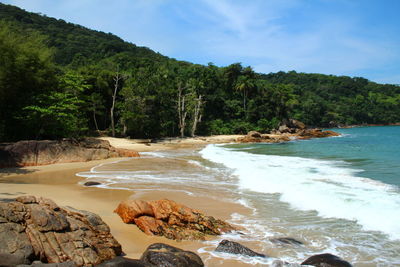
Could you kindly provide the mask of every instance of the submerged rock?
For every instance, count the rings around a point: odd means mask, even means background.
[[[337,256],[327,253],[323,253],[325,254],[320,254],[312,256],[307,259],[303,262],[302,261],[301,265],[310,265],[318,267],[352,267],[352,265],[348,262],[344,260]]]
[[[149,246],[143,254],[141,260],[144,264],[148,264],[149,266],[182,267],[200,267],[205,266],[201,259],[198,255],[190,251],[186,251],[176,247],[161,243],[157,243]]]
[[[84,185],[85,186],[90,186],[101,185],[101,183],[99,182],[91,181],[87,181],[89,182],[85,182]]]
[[[283,245],[293,245],[297,246],[305,244],[304,243],[300,241],[290,237],[282,237],[280,238],[272,238],[269,240],[273,243]]]
[[[145,233],[149,235],[157,235],[164,236],[170,239],[181,240],[204,240],[206,235],[219,235],[223,233],[234,231],[234,227],[227,223],[211,216],[207,216],[200,212],[170,200],[165,199],[155,201],[129,200],[121,202],[115,211],[125,223],[134,223]]]
[[[214,250],[217,252],[222,252],[226,253],[235,254],[252,257],[261,257],[265,258],[267,256],[266,255],[259,253],[255,252],[252,250],[236,242],[227,240],[222,240],[219,244],[217,248]]]
[[[112,147],[108,141],[94,138],[84,138],[82,139],[43,140],[39,141],[38,140],[20,141],[15,143],[5,144],[0,144],[0,168],[45,165],[57,163],[80,162],[104,159],[114,157],[139,157],[138,152],[125,149],[119,149]]]
[[[62,208],[49,199],[31,196],[25,196],[15,199],[14,201],[0,202],[0,247],[0,255],[6,256],[11,259],[11,256],[6,255],[11,254],[14,259],[23,259],[22,264],[30,264],[33,260],[38,260],[49,263],[59,263],[73,261],[75,265],[82,266],[98,264],[106,260],[111,259],[122,253],[121,246],[112,236],[109,228],[101,219],[98,215],[87,211],[82,211],[71,208]]]

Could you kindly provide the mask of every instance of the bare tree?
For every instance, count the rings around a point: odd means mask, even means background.
[[[120,72],[119,71],[119,67],[117,67],[117,70],[115,76],[113,77],[114,83],[114,91],[112,97],[112,105],[110,111],[111,126],[112,132],[112,136],[115,137],[115,130],[114,113],[115,105],[117,92],[119,87],[119,84],[120,82],[123,78]]]
[[[177,104],[178,113],[179,125],[178,123],[181,138],[183,138],[186,125],[186,121],[187,113],[188,113],[185,101],[186,95],[183,95],[183,89],[185,89],[181,86],[179,86],[178,91],[178,106]]]
[[[202,116],[201,112],[202,108],[202,106],[204,103],[202,99],[202,95],[199,95],[195,100],[193,111],[193,121],[191,133],[191,136],[194,137],[196,129],[197,129],[197,124],[201,122]]]

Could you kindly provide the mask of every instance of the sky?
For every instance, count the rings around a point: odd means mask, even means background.
[[[298,72],[331,74],[364,77],[376,82],[400,84],[400,0],[112,0],[0,0],[3,3],[15,5],[29,11],[61,19],[93,29],[112,33],[131,43],[141,46],[145,46],[166,56],[199,64],[213,63],[218,66],[225,66],[239,61],[245,66],[251,65],[255,71],[263,73],[294,70]]]

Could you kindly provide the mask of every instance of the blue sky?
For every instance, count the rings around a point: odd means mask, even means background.
[[[271,72],[295,70],[299,72],[307,72],[340,75],[361,76],[377,82],[400,84],[400,0],[112,0],[0,0],[4,3],[15,5],[32,12],[39,12],[51,17],[59,18],[94,29],[112,33],[140,46],[146,46],[167,56],[196,63],[205,64],[212,62],[220,67],[241,61],[243,65],[250,65],[258,72],[267,73]]]

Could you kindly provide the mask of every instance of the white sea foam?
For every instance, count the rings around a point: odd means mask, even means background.
[[[380,231],[388,235],[392,239],[400,239],[400,212],[400,194],[398,188],[370,179],[355,176],[361,170],[355,170],[345,166],[344,162],[310,159],[306,158],[281,156],[252,154],[227,148],[217,145],[209,145],[200,152],[205,159],[222,164],[233,170],[233,174],[239,178],[239,187],[243,190],[248,190],[261,193],[280,193],[280,200],[288,203],[294,208],[300,210],[316,210],[320,216],[325,217],[339,218],[356,221],[366,230]]]

